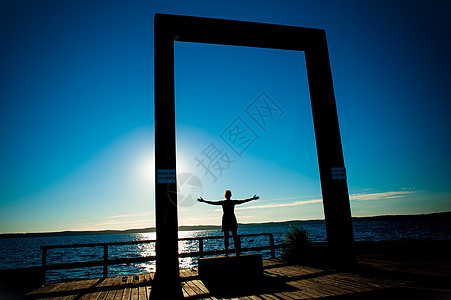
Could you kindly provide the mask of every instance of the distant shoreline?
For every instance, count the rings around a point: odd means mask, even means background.
[[[155,227],[150,227],[148,228],[121,230],[110,230],[88,231],[70,231],[48,232],[26,233],[8,233],[0,234],[0,239],[5,238],[26,238],[39,237],[62,236],[100,235],[122,234],[127,233],[142,233],[155,232]],[[352,217],[353,222],[379,220],[390,220],[397,219],[401,220],[412,219],[428,219],[432,218],[437,219],[451,219],[451,212],[444,212],[440,213],[421,214],[407,215],[388,215],[365,217]],[[254,223],[247,223],[239,224],[239,228],[252,228],[270,226],[301,226],[305,224],[319,224],[324,223],[324,219],[319,220],[297,220],[276,222]],[[179,226],[179,231],[187,231],[210,230],[220,229],[222,226],[214,225],[199,225],[195,226]]]

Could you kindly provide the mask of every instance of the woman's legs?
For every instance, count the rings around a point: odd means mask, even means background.
[[[225,251],[225,255],[228,256],[229,240],[229,231],[227,230],[228,231],[224,231],[224,241]]]
[[[240,239],[237,233],[237,229],[233,229],[235,230],[232,230],[232,236],[234,241],[235,251],[236,251],[236,255],[240,255],[241,253],[241,246]]]

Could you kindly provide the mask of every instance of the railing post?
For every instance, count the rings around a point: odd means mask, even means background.
[[[269,236],[270,240],[271,254],[271,258],[274,259],[275,257],[275,251],[274,238],[272,233],[270,233]]]
[[[201,259],[204,255],[203,254],[203,239],[201,236],[201,239],[200,237],[198,241],[199,245],[199,256]]]
[[[103,274],[103,278],[107,278],[108,276],[108,246],[106,243],[104,246],[104,257]]]
[[[42,261],[41,278],[41,285],[45,284],[46,278],[46,264],[47,266],[46,260],[47,252],[47,248],[41,248],[42,250]]]

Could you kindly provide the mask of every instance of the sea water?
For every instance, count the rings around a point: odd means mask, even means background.
[[[0,269],[6,269],[23,268],[41,265],[41,255],[40,245],[53,245],[120,242],[125,241],[155,240],[155,233],[125,233],[123,234],[68,236],[55,236],[0,239]],[[436,220],[432,218],[410,218],[406,219],[367,220],[363,219],[353,221],[354,236],[356,241],[378,241],[412,239],[431,240],[451,240],[451,224],[449,220]],[[47,264],[99,260],[103,260],[103,247],[82,247],[78,248],[49,249],[47,253]],[[142,243],[144,244],[108,246],[108,258],[112,259],[155,255],[155,243]],[[47,282],[61,281],[66,279],[79,278],[94,278],[102,276],[102,266],[89,268],[47,271]],[[126,276],[132,274],[155,271],[155,261],[150,262],[115,265],[108,266],[108,276]],[[275,245],[283,243],[283,236],[289,228],[288,226],[268,226],[248,228],[239,228],[239,234],[273,233]],[[327,238],[324,222],[302,222],[302,227],[308,232],[310,239],[314,242],[326,242]],[[179,231],[179,238],[217,236],[222,235],[222,231],[218,230]],[[242,247],[252,247],[270,245],[268,236],[242,237]],[[179,252],[195,252],[199,250],[198,240],[191,241],[179,241]],[[204,251],[224,249],[223,239],[205,239],[204,244]],[[180,268],[191,268],[197,266],[198,257],[180,258]],[[270,250],[258,252],[265,258],[270,258]],[[231,249],[233,244],[231,239]],[[281,255],[279,250],[277,255]]]

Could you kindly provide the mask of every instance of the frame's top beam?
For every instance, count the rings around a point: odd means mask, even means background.
[[[240,21],[207,18],[164,14],[155,14],[155,28],[158,28],[159,33],[171,40],[176,41],[192,42],[241,46],[304,51],[325,42],[325,31],[321,29],[315,29],[282,25],[278,25]]]

